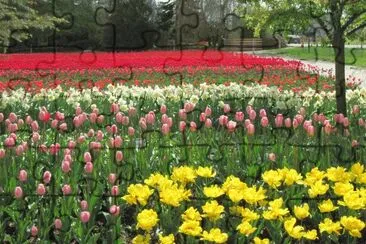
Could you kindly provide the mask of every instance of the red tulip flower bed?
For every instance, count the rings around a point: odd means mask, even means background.
[[[287,61],[277,58],[265,58],[248,54],[227,52],[211,51],[151,51],[147,52],[99,53],[48,53],[0,55],[0,91],[24,87],[28,90],[38,90],[42,88],[61,86],[83,88],[94,86],[102,88],[109,84],[121,84],[145,86],[150,85],[179,85],[183,83],[190,83],[197,84],[205,82],[209,84],[227,84],[232,82],[244,84],[258,83],[277,86],[281,89],[290,89],[298,91],[311,87],[323,90],[333,89],[333,78],[320,76],[319,71],[313,67],[306,67],[295,61]]]

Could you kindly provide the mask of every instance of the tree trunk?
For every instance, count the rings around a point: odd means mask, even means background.
[[[335,71],[336,81],[335,85],[336,89],[336,97],[337,109],[337,113],[341,113],[345,116],[347,116],[346,94],[345,63],[345,41],[343,35],[340,31],[335,31],[333,41],[333,47],[335,55]]]

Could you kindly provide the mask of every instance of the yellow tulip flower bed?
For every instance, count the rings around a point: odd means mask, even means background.
[[[263,173],[257,183],[249,184],[245,180],[232,175],[223,178],[211,167],[200,167],[182,166],[173,168],[170,175],[163,175],[159,173],[153,173],[143,183],[129,184],[127,194],[122,197],[127,203],[131,209],[135,209],[132,243],[196,243],[203,241],[214,243],[293,243],[302,241],[323,243],[331,241],[342,243],[361,243],[365,241],[366,197],[366,174],[363,164],[358,162],[347,169],[341,166],[324,169],[314,168],[302,175],[294,169],[285,168],[268,170]]]

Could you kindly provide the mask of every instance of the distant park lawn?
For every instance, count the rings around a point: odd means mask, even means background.
[[[334,62],[334,50],[330,47],[311,47],[309,48],[305,46],[304,48],[298,47],[294,47],[278,49],[270,50],[264,52],[261,54],[269,55],[273,55],[286,56],[303,60],[315,61],[316,60],[329,61]],[[352,65],[366,68],[366,49],[354,48],[346,48],[346,65]]]

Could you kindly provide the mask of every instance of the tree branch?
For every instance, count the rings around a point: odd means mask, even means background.
[[[364,23],[362,24],[350,31],[346,34],[348,36],[353,34],[359,30],[360,30],[366,27],[366,23]]]
[[[324,31],[325,31],[326,34],[330,40],[332,39],[331,32],[330,28],[329,30],[326,24],[321,18],[322,17],[317,17],[316,20]]]
[[[341,27],[344,32],[355,20],[361,16],[366,13],[366,9],[362,11],[354,14],[349,18],[345,24]]]

